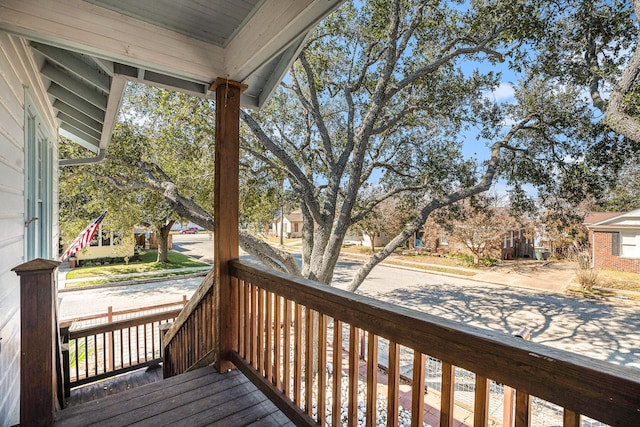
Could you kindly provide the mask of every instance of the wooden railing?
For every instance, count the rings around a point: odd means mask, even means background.
[[[236,260],[231,262],[231,274],[238,279],[235,291],[238,328],[232,362],[266,393],[297,425],[325,425],[330,418],[332,425],[356,425],[359,418],[365,418],[367,425],[376,425],[376,408],[382,407],[386,425],[398,425],[400,417],[409,416],[413,426],[422,426],[426,415],[425,405],[435,406],[440,426],[452,426],[460,411],[455,405],[456,394],[460,394],[459,376],[466,378],[468,392],[472,393],[473,426],[489,425],[489,414],[497,412],[492,394],[497,387],[515,391],[515,409],[513,414],[505,414],[508,426],[512,415],[516,426],[532,425],[531,403],[535,401],[560,420],[554,424],[574,427],[581,426],[581,417],[586,416],[613,426],[640,425],[640,371],[614,365],[529,342],[501,333],[480,329],[276,272],[269,272],[257,265]],[[362,329],[366,334],[366,363],[360,362],[359,334]],[[439,384],[437,401],[424,390],[437,374]],[[413,379],[411,387],[401,383],[401,373]],[[384,376],[377,370],[382,359],[389,370]],[[434,361],[437,367],[436,374],[427,366]],[[408,414],[400,410],[402,404]]]
[[[180,314],[167,331],[163,340],[163,354],[164,358],[163,369],[163,374],[165,378],[180,374],[192,369],[213,363],[215,352],[214,354],[213,288],[214,282],[212,270],[205,278]]]
[[[89,326],[137,317],[153,314],[171,309],[177,309],[186,306],[188,300],[186,295],[183,295],[181,301],[160,304],[148,306],[114,311],[112,306],[108,307],[106,312],[101,313],[97,313],[69,318],[62,319],[58,322],[61,324],[74,324],[83,326]]]
[[[173,309],[137,317],[75,329],[62,329],[65,340],[68,344],[68,369],[69,388],[95,381],[146,366],[158,364],[162,361],[161,351],[162,345],[162,339],[160,330],[163,325],[174,320],[180,313],[182,309]]]

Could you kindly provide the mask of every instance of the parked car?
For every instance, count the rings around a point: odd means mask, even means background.
[[[181,234],[197,234],[199,231],[200,230],[196,227],[190,227],[192,228],[183,229],[181,232]]]

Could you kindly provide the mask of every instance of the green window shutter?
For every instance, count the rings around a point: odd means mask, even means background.
[[[612,235],[611,247],[613,256],[620,256],[620,233],[616,232],[615,231]]]

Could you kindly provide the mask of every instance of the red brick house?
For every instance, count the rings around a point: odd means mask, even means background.
[[[640,209],[624,213],[596,213],[588,215],[585,219],[585,224],[588,230],[588,238],[591,251],[593,267],[611,270],[626,271],[640,274]]]

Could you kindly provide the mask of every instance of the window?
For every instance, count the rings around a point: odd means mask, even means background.
[[[640,234],[624,233],[620,233],[620,255],[624,257],[640,258]]]
[[[27,90],[25,94],[25,222],[26,229],[25,238],[25,256],[27,260],[38,258],[51,258],[53,254],[52,243],[53,227],[53,152],[52,139],[45,131],[30,96]]]
[[[111,246],[112,239],[111,238],[111,233],[109,232],[102,231],[101,227],[100,229],[102,237],[101,246],[105,247],[110,246]]]

